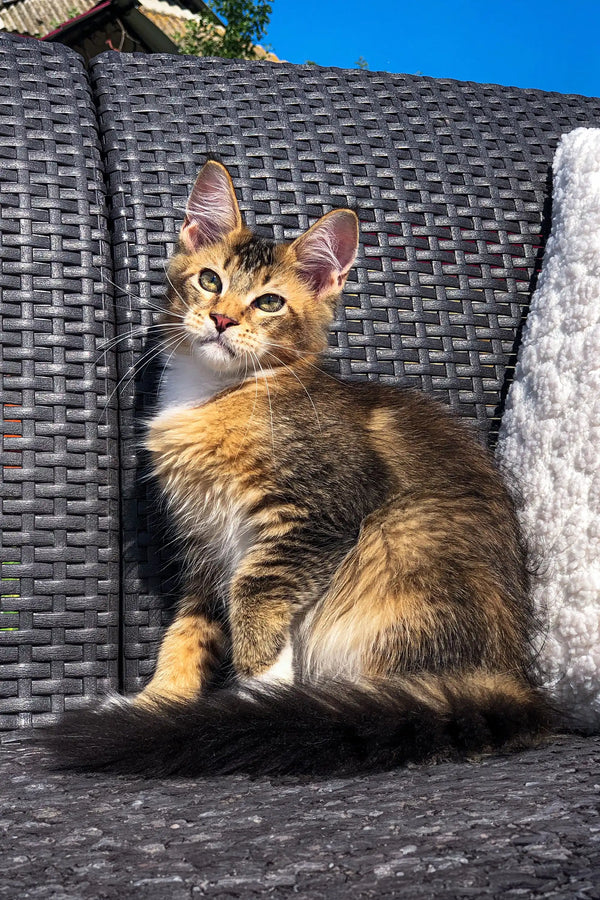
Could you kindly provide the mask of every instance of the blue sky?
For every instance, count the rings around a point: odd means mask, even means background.
[[[362,0],[271,0],[273,9],[267,36],[264,40],[281,59],[296,63],[312,60],[323,66],[355,67],[360,56],[367,61],[370,69],[426,75],[600,96],[600,0],[494,0],[447,0]]]

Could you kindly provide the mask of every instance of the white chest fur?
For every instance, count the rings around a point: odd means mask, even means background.
[[[252,529],[233,484],[225,478],[217,482],[208,477],[188,479],[180,466],[176,465],[163,482],[173,516],[183,537],[192,539],[203,547],[203,563],[208,555],[231,576],[252,543]],[[196,358],[188,356],[174,356],[166,367],[161,381],[156,414],[150,424],[153,429],[169,429],[169,417],[183,410],[203,406],[219,393],[239,381],[239,376],[221,375]],[[189,566],[194,567],[193,554],[189,554]]]
[[[248,519],[238,501],[217,486],[210,485],[205,488],[202,498],[194,498],[192,515],[185,515],[189,532],[198,534],[203,545],[203,554],[209,556],[224,569],[227,576],[231,577],[252,544],[252,529]]]
[[[178,409],[196,407],[204,404],[222,391],[240,381],[239,374],[232,375],[217,372],[196,356],[174,354],[167,362],[161,377],[157,415],[169,414]]]

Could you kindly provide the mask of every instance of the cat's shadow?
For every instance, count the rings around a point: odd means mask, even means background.
[[[147,359],[136,371],[133,405],[130,416],[130,438],[128,445],[131,456],[122,462],[123,606],[123,654],[124,658],[123,685],[126,692],[139,690],[152,674],[155,658],[164,629],[172,619],[175,605],[181,594],[181,578],[182,564],[173,528],[163,502],[157,480],[153,474],[150,455],[144,446],[148,422],[154,413],[164,360],[158,352],[159,340],[153,334],[146,339],[140,360]]]

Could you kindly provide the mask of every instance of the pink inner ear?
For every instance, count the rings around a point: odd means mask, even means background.
[[[200,239],[198,225],[191,222],[186,214],[180,234],[180,238],[184,246],[188,252],[194,252],[203,243]]]
[[[214,161],[208,161],[198,175],[187,204],[186,215],[180,234],[180,238],[187,249],[193,251],[206,244],[215,243],[240,226],[241,218],[236,198],[228,174],[224,167]]]
[[[341,210],[329,214],[322,219],[308,232],[296,241],[296,251],[301,272],[309,281],[318,294],[342,287],[356,256],[358,241],[357,219],[349,210]]]

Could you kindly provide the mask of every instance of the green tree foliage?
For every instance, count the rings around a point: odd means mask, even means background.
[[[272,9],[271,4],[262,0],[209,0],[208,5],[220,19],[226,23],[224,30],[214,23],[213,18],[208,15],[199,14],[198,18],[186,21],[185,32],[179,36],[177,43],[182,53],[200,56],[253,59],[257,58],[254,47],[266,33]]]

